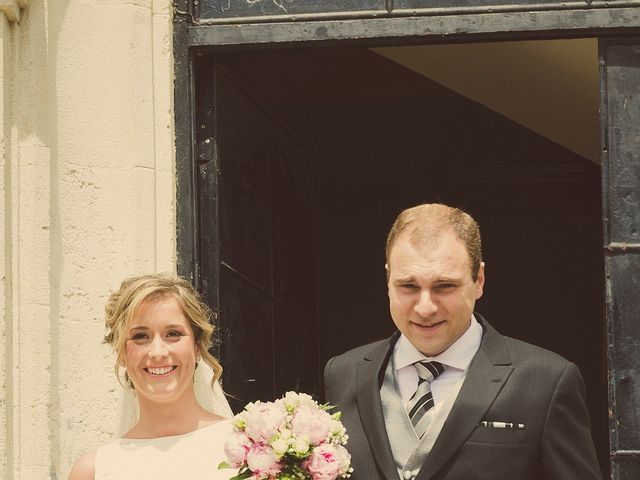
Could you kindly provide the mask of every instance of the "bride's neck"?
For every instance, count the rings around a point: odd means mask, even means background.
[[[139,437],[151,438],[183,434],[197,429],[213,420],[211,414],[202,408],[197,401],[194,395],[187,395],[186,397],[172,402],[163,403],[155,402],[145,398],[139,398],[140,417],[137,423],[129,433]]]

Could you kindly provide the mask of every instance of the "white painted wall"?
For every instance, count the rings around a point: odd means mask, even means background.
[[[108,347],[100,343],[104,333],[102,309],[107,295],[123,278],[134,273],[175,270],[175,198],[171,0],[11,0],[0,0],[0,129],[4,135],[0,147],[0,231],[0,433],[0,478],[29,479],[65,478],[76,456],[108,440],[113,430],[117,385],[112,368],[113,357]]]

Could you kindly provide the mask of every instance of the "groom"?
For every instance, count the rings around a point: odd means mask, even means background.
[[[403,211],[396,220],[387,238],[386,264],[390,313],[398,330],[391,338],[354,349],[330,360],[325,368],[326,400],[342,411],[342,420],[349,436],[348,449],[352,455],[353,480],[477,480],[596,480],[601,478],[590,433],[590,423],[584,400],[584,384],[576,365],[553,353],[501,335],[482,317],[473,312],[475,301],[482,296],[485,277],[478,224],[469,215],[457,209],[438,204],[425,204]]]

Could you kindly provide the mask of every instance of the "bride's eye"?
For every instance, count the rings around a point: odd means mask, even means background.
[[[133,342],[139,343],[143,342],[148,339],[148,335],[143,332],[139,332],[134,334],[128,339],[135,341]]]
[[[167,337],[174,338],[172,339],[177,339],[183,336],[183,333],[179,331],[175,330],[172,330],[167,333]]]

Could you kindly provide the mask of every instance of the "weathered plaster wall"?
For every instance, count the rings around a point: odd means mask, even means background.
[[[10,87],[10,74],[9,27],[7,18],[0,13],[0,94],[0,131],[2,135],[0,139],[0,166],[3,180],[0,184],[0,228],[3,233],[0,237],[0,285],[0,436],[0,478],[7,479],[8,463],[6,444],[9,436],[8,425],[8,419],[9,415],[7,398],[8,392],[7,385],[9,365],[8,360],[11,356],[11,346],[9,334],[11,327],[9,322],[11,317],[11,300],[8,296],[7,285],[7,277],[11,267],[6,264],[5,252],[8,243],[5,239],[5,226],[7,221],[6,208],[7,204],[6,199],[7,194],[6,183],[8,148],[6,141],[10,133],[5,118],[8,114],[5,104],[7,95],[5,94]]]
[[[23,1],[0,0],[0,129],[4,135],[0,147],[0,207],[1,248],[0,267],[0,432],[0,478],[26,479],[65,478],[75,457],[109,439],[113,428],[117,389],[112,369],[113,355],[101,342],[103,331],[102,309],[106,296],[124,277],[138,272],[167,271],[175,269],[175,242],[171,19],[171,0]]]

